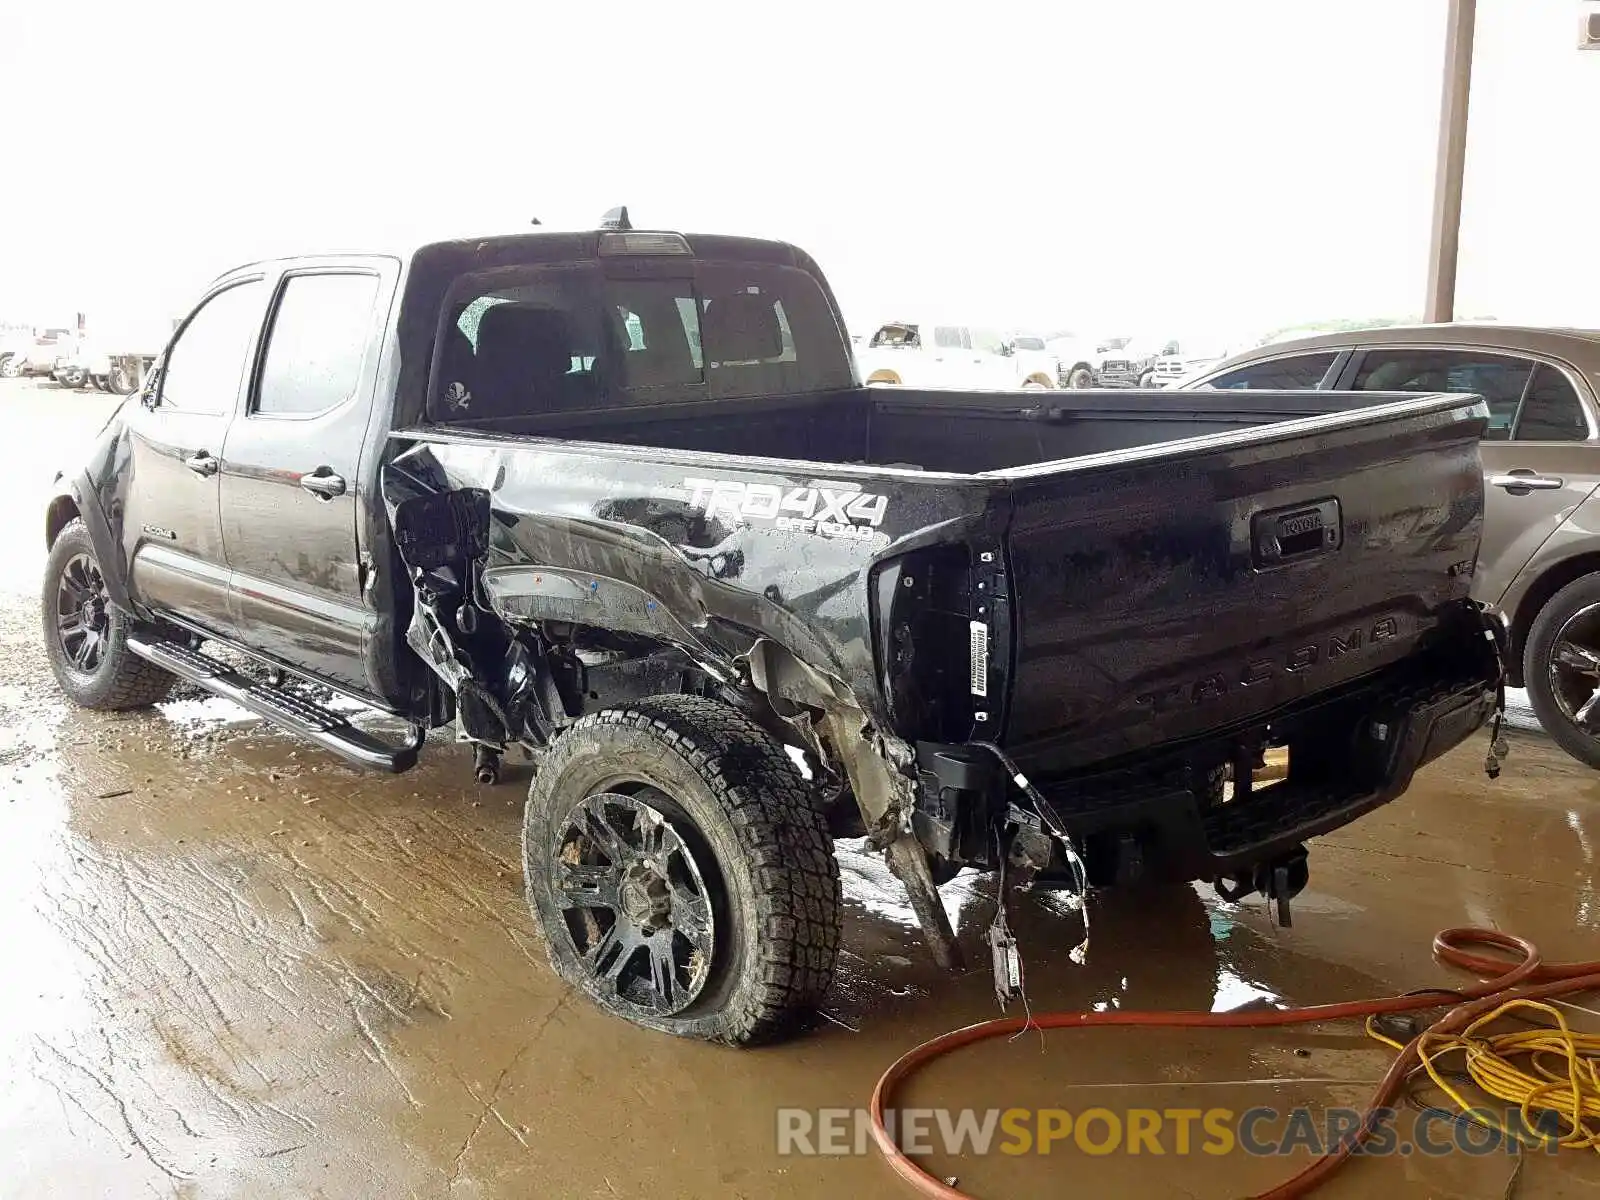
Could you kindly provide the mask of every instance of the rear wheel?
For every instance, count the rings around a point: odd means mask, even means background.
[[[21,373],[23,363],[14,353],[0,357],[0,378],[17,378]]]
[[[1564,750],[1589,766],[1600,768],[1600,574],[1590,574],[1565,586],[1544,605],[1531,625],[1524,653],[1523,674],[1532,708],[1547,732]]]
[[[571,726],[547,753],[530,788],[523,834],[524,874],[530,908],[541,926],[553,966],[562,977],[613,1013],[652,1029],[736,1045],[772,1040],[794,1028],[812,1012],[829,985],[838,945],[840,884],[825,819],[784,748],[751,721],[722,704],[692,696],[666,696],[592,714]]]
[[[91,709],[116,710],[146,707],[166,697],[176,681],[172,675],[137,657],[127,648],[128,616],[110,604],[104,577],[83,521],[75,519],[62,529],[48,555],[42,598],[42,621],[46,649],[54,675],[63,692],[77,704]]]
[[[112,366],[107,377],[108,387],[112,392],[123,395],[131,394],[135,390],[136,382],[128,369],[118,363]]]

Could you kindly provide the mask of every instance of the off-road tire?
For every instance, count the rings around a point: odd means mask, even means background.
[[[1563,750],[1590,767],[1600,769],[1600,739],[1575,726],[1562,710],[1550,680],[1549,663],[1557,638],[1566,622],[1581,609],[1600,602],[1600,572],[1583,576],[1562,588],[1545,603],[1531,624],[1525,643],[1523,662],[1523,679],[1533,711],[1548,734]]]
[[[541,929],[556,973],[617,1015],[662,1032],[739,1046],[774,1040],[802,1026],[829,987],[840,940],[840,880],[827,825],[802,776],[783,747],[749,719],[723,704],[697,696],[675,695],[645,700],[587,715],[565,730],[546,754],[530,787],[523,832],[524,877],[530,908]],[[554,843],[566,814],[584,797],[603,791],[627,791],[640,785],[667,795],[707,848],[716,879],[706,879],[716,917],[717,943],[705,988],[688,1008],[667,1017],[618,1008],[604,999],[581,961],[553,893]]]
[[[74,518],[58,533],[47,558],[41,597],[41,618],[46,652],[56,680],[67,697],[80,706],[95,710],[112,711],[145,708],[165,698],[177,682],[176,677],[133,654],[126,645],[130,622],[128,615],[115,607],[108,611],[104,655],[94,670],[86,672],[77,669],[68,661],[55,620],[57,589],[61,573],[72,558],[84,554],[96,559],[96,551],[82,520]]]

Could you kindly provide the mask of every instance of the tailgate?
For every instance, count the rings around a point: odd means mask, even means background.
[[[1445,610],[1467,596],[1478,548],[1484,496],[1477,445],[1485,413],[1477,398],[1456,396],[1414,399],[1006,473],[1015,484],[1007,581],[1016,625],[1005,739],[1013,751],[1051,768],[1094,762],[1218,730],[1377,670],[1410,654],[1433,634]]]

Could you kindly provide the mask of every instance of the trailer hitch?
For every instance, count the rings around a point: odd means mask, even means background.
[[[1284,928],[1292,927],[1291,900],[1307,887],[1309,878],[1308,855],[1303,845],[1286,855],[1256,866],[1247,874],[1217,878],[1212,883],[1221,899],[1235,904],[1251,894],[1260,893],[1274,904],[1276,924]]]

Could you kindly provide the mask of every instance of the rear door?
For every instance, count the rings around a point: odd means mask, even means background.
[[[260,275],[229,280],[209,294],[183,323],[164,355],[160,378],[145,398],[127,409],[130,436],[122,527],[133,599],[146,607],[222,635],[232,632],[228,571],[219,518],[219,471],[226,434],[234,416],[266,304],[267,288]]]
[[[1004,340],[999,331],[980,327],[971,327],[969,331],[973,386],[984,389],[1011,389],[1019,387],[1022,374],[1016,359],[1004,354]]]
[[[1468,347],[1387,347],[1367,350],[1352,367],[1349,386],[1356,390],[1472,392],[1483,396],[1490,407],[1490,427],[1479,447],[1485,474],[1485,521],[1474,588],[1475,599],[1495,605],[1523,565],[1600,483],[1592,440],[1593,420],[1571,374],[1558,364],[1528,356]]]
[[[362,649],[376,616],[364,597],[365,570],[360,533],[361,506],[379,502],[365,491],[361,462],[372,416],[381,328],[393,291],[398,266],[389,259],[339,259],[294,267],[279,278],[245,410],[228,432],[221,463],[221,530],[234,586],[233,603],[241,641],[289,665],[360,692],[370,692]]]

